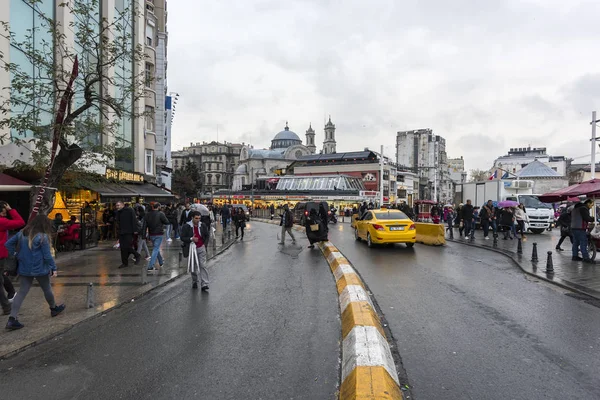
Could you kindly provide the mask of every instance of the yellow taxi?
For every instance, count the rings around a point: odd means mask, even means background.
[[[408,216],[401,211],[393,209],[379,209],[375,210],[368,210],[362,217],[357,219],[354,232],[356,241],[365,240],[370,248],[377,244],[385,244],[404,243],[409,247],[413,247],[416,241],[416,230],[414,222],[408,218]]]

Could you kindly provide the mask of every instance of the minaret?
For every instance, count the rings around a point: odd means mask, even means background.
[[[324,130],[325,132],[325,139],[323,143],[323,154],[329,154],[336,153],[335,129],[335,125],[331,122],[331,116],[329,116],[329,120],[325,126]]]
[[[311,154],[315,154],[316,150],[315,141],[315,132],[312,128],[311,124],[310,124],[308,129],[306,132],[306,146],[310,151]]]

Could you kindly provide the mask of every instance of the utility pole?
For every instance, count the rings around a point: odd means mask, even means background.
[[[384,201],[384,189],[383,178],[384,162],[383,149],[383,145],[381,145],[380,150],[380,207],[383,205]]]
[[[434,162],[434,195],[432,200],[436,201],[437,203],[437,169]]]
[[[251,167],[251,205],[253,211],[254,209],[254,167]]]
[[[591,179],[595,179],[595,152],[596,152],[595,148],[597,139],[596,138],[596,123],[598,122],[596,119],[596,111],[592,111],[592,129],[591,150],[591,164],[590,168],[591,172]]]

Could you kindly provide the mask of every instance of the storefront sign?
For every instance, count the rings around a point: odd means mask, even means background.
[[[106,168],[106,178],[115,180],[121,182],[132,182],[143,183],[144,181],[143,175],[138,173],[119,170],[114,169],[110,168]]]

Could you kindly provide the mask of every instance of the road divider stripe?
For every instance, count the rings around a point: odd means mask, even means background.
[[[341,314],[342,336],[342,381],[340,387],[340,399],[399,399],[403,398],[393,357],[380,319],[359,275],[351,264],[334,245],[329,242],[322,242],[318,244],[329,265],[335,279],[338,291]]]

